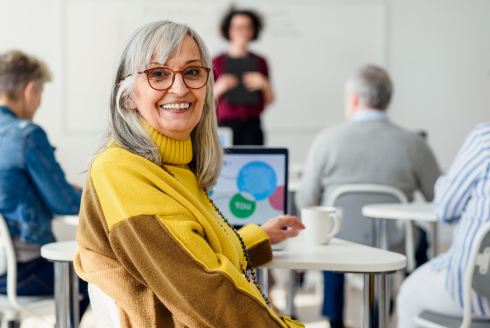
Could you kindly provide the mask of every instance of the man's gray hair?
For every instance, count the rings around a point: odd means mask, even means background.
[[[348,81],[346,85],[346,92],[356,92],[360,104],[377,109],[386,109],[389,104],[393,90],[393,85],[387,72],[382,68],[372,65],[368,65],[359,69]]]

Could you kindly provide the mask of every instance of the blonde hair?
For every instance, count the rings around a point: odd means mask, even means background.
[[[111,140],[121,147],[158,165],[162,165],[160,154],[156,146],[142,125],[139,112],[128,107],[127,100],[134,96],[134,85],[137,72],[146,69],[150,64],[152,58],[155,54],[159,55],[159,62],[164,63],[170,58],[179,52],[182,43],[186,35],[192,37],[199,49],[203,66],[212,68],[212,61],[204,42],[195,31],[186,25],[176,23],[168,21],[159,21],[145,25],[134,32],[125,45],[118,64],[110,100],[110,106],[109,129],[107,139],[96,155],[108,148]],[[196,169],[196,175],[199,185],[209,191],[216,183],[222,167],[224,153],[217,134],[217,123],[213,92],[213,77],[211,72],[207,85],[204,105],[201,117],[197,125],[191,133],[191,137],[193,145],[193,164]]]
[[[0,96],[5,96],[10,99],[15,100],[19,98],[27,84],[33,80],[35,83],[35,90],[39,91],[45,83],[51,81],[51,74],[46,64],[42,61],[34,57],[28,55],[18,50],[12,50],[0,55]]]

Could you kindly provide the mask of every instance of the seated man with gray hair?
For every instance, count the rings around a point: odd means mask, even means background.
[[[422,137],[415,133],[409,132],[391,123],[386,112],[393,90],[391,81],[386,71],[376,66],[365,66],[356,72],[346,85],[345,109],[348,122],[325,128],[315,139],[309,151],[303,176],[301,189],[296,198],[298,209],[307,206],[326,205],[328,198],[333,190],[340,185],[365,183],[391,186],[400,189],[411,202],[414,190],[420,190],[428,202],[434,198],[434,185],[440,173],[435,157]],[[325,293],[323,315],[329,317],[331,328],[343,327],[344,275],[325,271]],[[428,260],[425,253],[427,247],[425,233],[420,228],[418,240],[420,240],[416,255],[417,266]],[[339,238],[348,239],[349,234],[343,227],[339,233]]]

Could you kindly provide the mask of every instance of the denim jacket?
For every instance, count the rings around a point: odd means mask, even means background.
[[[51,226],[51,220],[54,214],[65,215],[79,213],[81,197],[81,190],[76,191],[65,179],[64,173],[55,159],[54,148],[50,145],[46,134],[42,128],[28,120],[18,119],[8,108],[0,106],[0,212],[6,220],[12,237],[18,236],[21,241],[41,245],[54,241]]]

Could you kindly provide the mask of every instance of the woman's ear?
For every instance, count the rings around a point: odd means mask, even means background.
[[[137,109],[137,107],[133,100],[130,98],[126,100],[126,102],[129,108],[133,110]]]
[[[133,110],[137,109],[137,106],[132,96],[123,95],[122,97],[124,102],[128,108]]]

